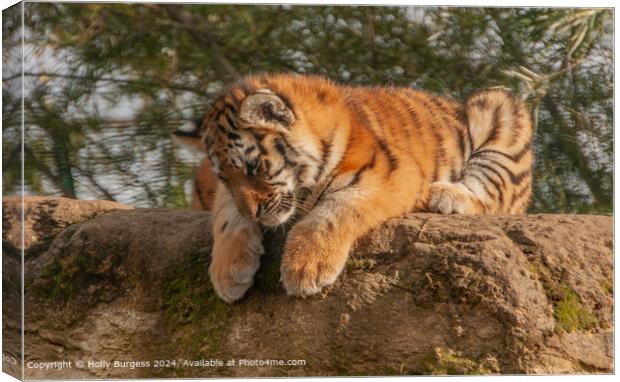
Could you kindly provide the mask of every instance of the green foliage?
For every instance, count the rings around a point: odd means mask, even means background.
[[[27,3],[25,60],[26,184],[28,192],[84,198],[105,198],[140,206],[187,207],[187,191],[197,159],[171,144],[170,131],[205,111],[224,82],[249,73],[262,71],[316,73],[344,83],[414,86],[462,100],[479,89],[494,86],[509,87],[530,103],[536,124],[534,181],[535,196],[531,211],[611,213],[613,144],[613,12],[607,9],[347,7],[342,6],[97,4]],[[4,59],[3,138],[4,193],[15,193],[20,182],[19,149],[21,95],[19,12],[10,9],[3,14]]]

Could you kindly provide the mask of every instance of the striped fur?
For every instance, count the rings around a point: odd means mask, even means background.
[[[230,302],[239,299],[251,285],[261,251],[260,227],[292,224],[284,251],[281,270],[283,283],[289,294],[305,296],[316,293],[334,281],[343,268],[352,243],[361,235],[387,219],[413,210],[452,213],[520,214],[525,212],[531,193],[531,123],[526,106],[506,92],[498,90],[484,91],[472,97],[464,104],[408,88],[339,86],[322,78],[290,75],[261,75],[248,77],[227,88],[198,127],[197,135],[202,137],[214,175],[208,185],[201,184],[203,199],[214,191],[214,247],[210,272],[215,289],[223,299]],[[209,165],[202,167],[200,173],[209,171]]]

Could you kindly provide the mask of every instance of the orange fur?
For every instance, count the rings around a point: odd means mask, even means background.
[[[218,180],[213,172],[211,165],[208,158],[204,158],[201,162],[196,171],[194,178],[194,182],[192,194],[192,209],[199,210],[211,211],[214,203]]]

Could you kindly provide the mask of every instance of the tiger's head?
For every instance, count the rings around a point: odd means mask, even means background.
[[[316,184],[320,174],[321,149],[305,131],[307,129],[300,115],[296,113],[286,97],[268,88],[261,88],[254,90],[232,88],[216,101],[201,124],[201,136],[214,172],[223,184],[230,192],[241,215],[269,227],[275,227],[285,223],[294,216],[296,211],[303,208],[303,202],[311,187]]]

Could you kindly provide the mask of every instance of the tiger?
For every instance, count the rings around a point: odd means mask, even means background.
[[[356,239],[388,219],[412,212],[425,212],[445,214],[525,214],[532,192],[532,124],[528,109],[524,102],[507,90],[489,89],[478,92],[461,103],[446,97],[408,87],[343,85],[317,75],[277,73],[248,75],[226,86],[193,131],[178,133],[191,139],[207,153],[194,184],[204,191],[194,193],[194,198],[203,199],[198,208],[212,211],[213,245],[209,273],[214,290],[228,304],[241,299],[252,285],[264,250],[261,242],[263,229],[288,228],[280,265],[280,280],[288,295],[305,297],[317,294],[334,283],[345,267],[349,252]]]

